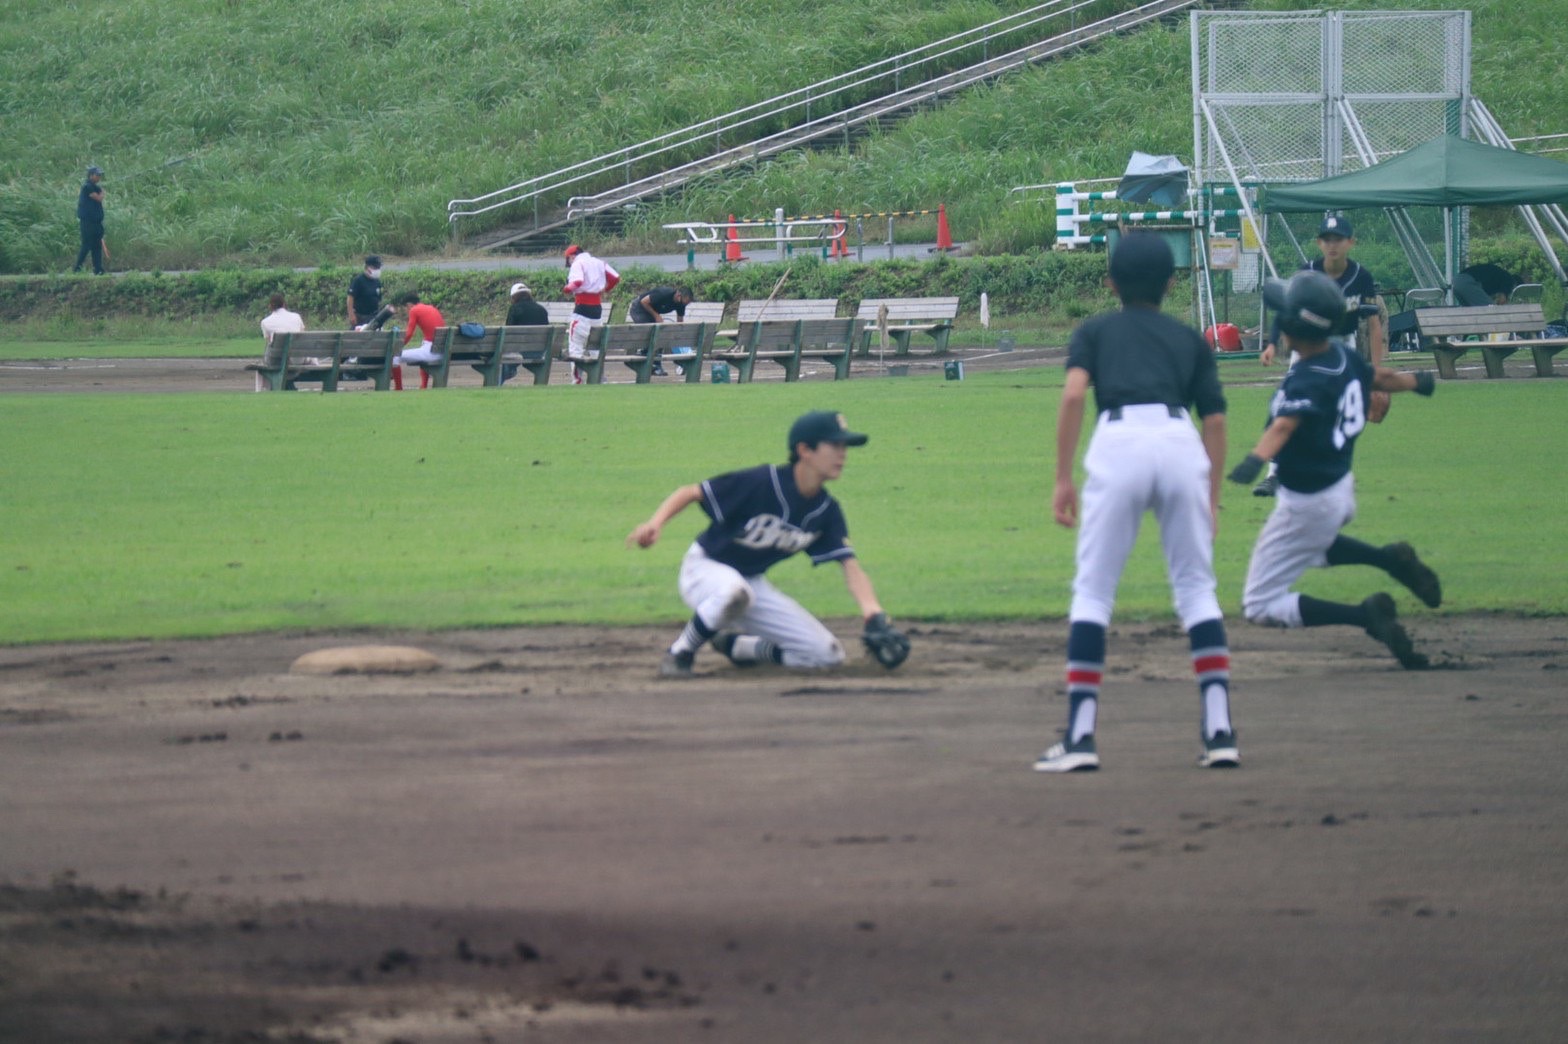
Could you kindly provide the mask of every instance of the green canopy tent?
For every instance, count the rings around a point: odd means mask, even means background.
[[[1444,208],[1447,281],[1451,287],[1458,264],[1450,237],[1452,225],[1449,214],[1455,206],[1568,204],[1568,164],[1447,134],[1377,164],[1353,172],[1313,182],[1267,186],[1262,194],[1261,205],[1265,212],[1297,212],[1366,207],[1438,206]]]

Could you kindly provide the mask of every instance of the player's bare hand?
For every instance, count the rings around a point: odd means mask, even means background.
[[[1260,351],[1259,360],[1263,365],[1272,365],[1276,356],[1276,346],[1272,343],[1266,343]]]
[[[1053,514],[1056,522],[1067,528],[1073,528],[1077,521],[1079,506],[1077,489],[1071,482],[1057,483],[1053,495]]]
[[[645,522],[636,526],[627,538],[625,544],[629,547],[634,545],[643,548],[648,548],[654,545],[659,537],[660,531],[659,527],[650,522]]]

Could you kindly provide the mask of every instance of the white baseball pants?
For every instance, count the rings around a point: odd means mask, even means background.
[[[693,543],[683,558],[678,582],[681,598],[710,628],[760,636],[773,642],[782,652],[784,666],[794,668],[824,668],[837,666],[845,660],[845,650],[833,633],[797,602],[780,591],[763,576],[744,576],[733,568],[709,558],[699,544]]]
[[[1327,566],[1327,551],[1343,527],[1355,517],[1354,474],[1348,473],[1334,485],[1315,493],[1298,493],[1282,487],[1277,492],[1275,506],[1262,529],[1252,554],[1243,594],[1243,613],[1254,624],[1292,628],[1302,626],[1298,595],[1290,589],[1308,569]]]
[[[1120,420],[1102,412],[1084,459],[1087,477],[1083,487],[1070,620],[1109,625],[1120,578],[1137,538],[1144,512],[1153,511],[1158,524],[1175,608],[1185,628],[1221,617],[1212,562],[1213,533],[1209,494],[1210,464],[1200,436],[1183,409],[1174,418],[1165,404],[1142,404],[1120,408]]]

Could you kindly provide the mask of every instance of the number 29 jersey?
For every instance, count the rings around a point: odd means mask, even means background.
[[[1299,418],[1299,426],[1277,456],[1279,481],[1289,490],[1312,494],[1333,485],[1351,471],[1355,440],[1367,423],[1367,403],[1374,376],[1371,366],[1341,340],[1330,340],[1328,350],[1310,358],[1298,360],[1285,375],[1270,404],[1270,420],[1284,416]]]

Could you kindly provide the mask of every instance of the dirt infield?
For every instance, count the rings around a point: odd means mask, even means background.
[[[1410,621],[1438,669],[1408,673],[1353,631],[1279,632],[1233,624],[1235,707],[1244,767],[1221,773],[1197,769],[1197,704],[1183,638],[1174,626],[1113,627],[1100,735],[1101,772],[1049,778],[1029,766],[1063,720],[1061,623],[913,627],[913,658],[891,675],[863,661],[819,676],[732,668],[708,652],[690,682],[652,679],[666,630],[541,628],[426,634],[340,634],[0,648],[0,1041],[365,1042],[547,1041],[1560,1040],[1568,1018],[1568,768],[1561,754],[1568,644],[1561,621],[1443,615]],[[289,673],[299,654],[371,641],[425,648],[442,661],[434,674],[325,676]]]

